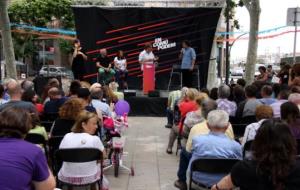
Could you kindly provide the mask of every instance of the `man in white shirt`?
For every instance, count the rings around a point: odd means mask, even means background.
[[[153,52],[152,45],[151,43],[146,43],[145,46],[144,50],[139,54],[139,62],[141,65],[141,69],[143,72],[143,65],[146,64],[155,64],[155,63],[158,59],[158,57],[154,56]]]

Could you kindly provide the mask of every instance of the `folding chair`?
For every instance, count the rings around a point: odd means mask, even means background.
[[[297,143],[297,155],[300,156],[300,139],[296,139]]]
[[[249,140],[251,141],[247,141],[244,146],[243,149],[243,158],[247,160],[250,160],[252,156],[251,153],[253,152],[251,151],[252,147],[253,140]]]
[[[50,132],[54,121],[42,121],[41,120],[40,125],[44,127],[47,133],[48,132],[49,133]]]
[[[58,180],[59,185],[60,187],[64,186],[71,187],[86,186],[90,186],[91,188],[91,185],[98,184],[98,188],[101,189],[102,182],[103,176],[103,167],[102,169],[103,161],[103,154],[99,149],[93,148],[72,148],[68,149],[61,149],[57,150],[55,154],[56,158],[58,161],[76,163],[81,163],[101,160],[101,176],[99,180],[90,184],[86,184],[78,185],[66,183]]]
[[[244,124],[249,124],[257,122],[256,117],[257,116],[252,115],[254,116],[248,116],[242,117],[242,119],[240,120],[242,120]]]
[[[39,134],[32,133],[28,133],[25,138],[25,141],[27,141],[34,144],[39,145],[43,145],[43,148],[45,152],[46,157],[48,160],[48,155],[47,144],[46,140],[43,135]]]
[[[235,138],[239,138],[243,136],[246,128],[248,124],[232,124],[232,128],[234,133]]]
[[[48,142],[49,150],[49,157],[50,163],[52,167],[53,174],[56,176],[62,164],[60,161],[60,163],[58,162],[55,163],[55,153],[59,148],[59,146],[63,138],[63,136],[54,136],[50,138]]]
[[[203,188],[209,189],[212,187],[208,187],[201,182],[195,181],[192,177],[194,172],[203,172],[211,174],[229,174],[232,168],[239,160],[237,159],[230,159],[210,158],[201,158],[195,160],[191,163],[191,167],[189,183],[189,190],[192,190],[192,183],[193,183]]]

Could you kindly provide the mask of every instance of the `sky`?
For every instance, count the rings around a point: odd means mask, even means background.
[[[261,10],[259,30],[265,30],[286,25],[287,15],[287,9],[290,8],[300,7],[300,0],[260,0]],[[275,53],[292,53],[294,45],[294,33],[289,33],[275,38],[259,40],[258,47],[258,55],[264,54]],[[237,40],[231,50],[231,55],[233,59],[238,58],[246,57],[247,55],[248,40]],[[237,8],[236,17],[240,24],[242,31],[249,31],[249,27],[250,23],[248,11],[245,7]],[[265,35],[269,35],[276,34],[290,30],[294,30],[294,27],[288,27]],[[297,48],[297,52],[300,53],[300,32],[298,32]],[[300,29],[300,26],[297,28]]]

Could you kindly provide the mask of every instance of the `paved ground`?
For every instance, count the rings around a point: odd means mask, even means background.
[[[124,159],[124,164],[127,166],[133,166],[135,171],[135,176],[130,176],[128,172],[124,170],[121,170],[118,178],[115,178],[113,174],[113,167],[106,171],[104,173],[110,182],[110,189],[113,190],[178,190],[172,185],[176,179],[176,174],[178,166],[179,156],[169,155],[165,151],[168,140],[169,130],[164,127],[166,120],[165,118],[147,117],[130,117],[129,120],[130,127],[126,132],[126,139],[125,152],[129,154]]]

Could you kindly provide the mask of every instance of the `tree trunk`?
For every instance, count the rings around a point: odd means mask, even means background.
[[[7,75],[8,77],[16,79],[17,77],[16,71],[15,58],[13,45],[10,26],[10,21],[8,15],[7,8],[8,10],[8,0],[0,0],[0,27],[2,35],[2,40],[5,58],[6,65],[6,69]]]
[[[255,66],[257,58],[258,39],[259,23],[260,12],[261,12],[259,0],[244,0],[245,5],[249,12],[250,18],[250,30],[248,48],[247,58],[246,67],[246,72],[245,79],[247,83],[247,84],[251,84],[253,82],[255,73]]]

